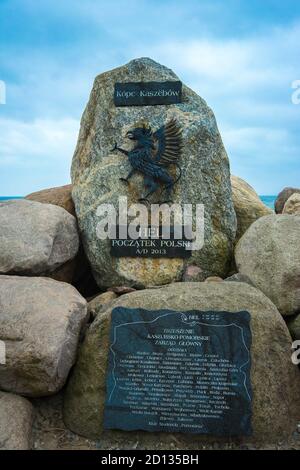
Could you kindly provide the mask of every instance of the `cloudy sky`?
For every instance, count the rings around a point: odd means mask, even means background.
[[[243,177],[261,194],[275,194],[285,186],[299,186],[300,174],[300,105],[292,104],[292,83],[300,78],[300,2],[293,0],[114,0],[64,0],[57,2],[46,0],[0,0],[0,79],[6,83],[6,104],[0,104],[0,195],[23,195],[39,189],[65,184],[70,181],[69,168],[77,138],[80,118],[88,98],[94,77],[98,74],[141,56],[148,56],[172,68],[183,81],[199,93],[213,109],[230,159],[232,173]]]

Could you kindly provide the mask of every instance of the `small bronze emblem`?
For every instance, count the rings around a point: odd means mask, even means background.
[[[146,190],[145,194],[138,200],[149,202],[147,198],[157,191],[159,185],[163,185],[166,196],[165,202],[171,202],[171,192],[173,187],[179,180],[181,176],[181,169],[177,162],[180,157],[182,149],[182,131],[175,119],[173,119],[153,133],[150,127],[143,125],[143,127],[137,127],[127,133],[127,137],[135,142],[135,147],[129,151],[119,148],[116,142],[112,151],[119,151],[128,156],[132,169],[126,178],[120,178],[123,182],[128,183],[130,179],[135,172],[141,172],[144,176],[144,182]],[[179,171],[177,178],[173,178],[168,171],[169,165],[175,165]]]

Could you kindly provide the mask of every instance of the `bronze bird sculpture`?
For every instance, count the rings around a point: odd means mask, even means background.
[[[182,132],[175,119],[173,119],[153,133],[150,127],[145,126],[137,127],[127,133],[127,137],[131,140],[135,141],[135,145],[133,149],[129,151],[120,148],[116,143],[112,151],[119,151],[128,156],[132,169],[126,178],[119,179],[127,183],[135,172],[141,172],[144,176],[144,183],[146,188],[146,192],[144,196],[140,198],[140,201],[144,200],[148,201],[148,197],[152,195],[158,188],[161,183],[166,193],[166,202],[171,202],[171,190],[181,177],[181,169],[178,163],[182,150]],[[175,165],[179,170],[179,175],[175,180],[169,173],[167,168],[171,165]]]

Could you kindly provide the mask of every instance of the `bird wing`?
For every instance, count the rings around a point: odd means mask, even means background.
[[[173,163],[176,163],[179,158],[180,158],[182,150],[182,131],[176,120],[172,119],[165,125],[160,128],[153,134],[154,144],[155,145],[154,158],[155,162],[161,166],[167,166]]]
[[[134,166],[137,170],[142,172],[144,174],[155,178],[159,178],[164,170],[158,162],[154,160],[151,154],[151,151],[147,149],[142,151],[140,149],[132,150],[132,155],[136,154],[136,158],[134,160]]]

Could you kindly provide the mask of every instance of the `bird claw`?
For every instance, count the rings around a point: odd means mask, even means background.
[[[115,142],[115,146],[111,149],[111,153],[112,152],[116,151],[118,147],[117,142]]]
[[[141,202],[145,203],[150,204],[150,201],[146,198],[142,198],[144,197],[140,198],[139,197],[138,202],[142,203]]]
[[[119,180],[126,183],[126,184],[130,184],[129,183],[128,179],[124,178],[119,178]]]

